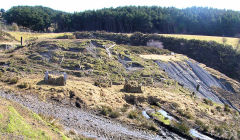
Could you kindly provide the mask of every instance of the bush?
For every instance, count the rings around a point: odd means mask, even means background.
[[[129,110],[129,105],[128,104],[124,104],[123,108],[121,108],[121,112],[127,112],[128,108]]]
[[[100,115],[101,114],[105,116],[108,116],[112,118],[116,118],[120,116],[121,114],[117,111],[113,111],[110,107],[104,106],[103,105],[100,111]]]
[[[102,77],[97,78],[94,83],[95,86],[107,88],[107,87],[111,87],[112,85],[112,80],[108,77],[107,76],[105,77],[102,76]]]
[[[138,83],[137,81],[126,80],[124,85],[124,89],[122,89],[126,92],[131,93],[143,93],[142,88],[143,87],[139,84]]]
[[[221,112],[221,107],[219,106],[217,106],[216,109],[218,112]]]
[[[145,37],[144,34],[139,32],[136,32],[132,34],[130,38],[130,43],[133,45],[139,46],[140,45],[146,45],[147,41],[146,35]]]
[[[98,31],[96,32],[75,32],[74,34],[77,39],[99,39],[110,40],[115,42],[119,44],[127,44],[131,41],[129,41],[129,37],[128,36],[124,34],[114,33],[110,33],[102,31]]]
[[[106,106],[102,106],[100,113],[101,114],[105,116],[106,116],[112,112],[112,109],[111,108]]]
[[[210,100],[204,98],[203,100],[205,104],[212,106],[213,106],[213,102]]]
[[[29,86],[29,84],[25,82],[22,83],[17,86],[22,89],[24,88],[28,88]]]
[[[3,74],[0,70],[0,78],[1,78]]]
[[[65,35],[57,37],[57,39],[76,39],[75,35],[66,35],[65,33]]]
[[[177,113],[183,117],[187,118],[188,119],[193,119],[193,117],[190,112],[182,110],[183,109],[179,109],[178,108]]]
[[[209,126],[205,125],[202,121],[197,119],[195,122],[203,131],[207,132],[209,128]]]
[[[181,132],[185,134],[189,135],[189,131],[190,129],[187,124],[183,123],[185,122],[177,123],[179,122],[174,122],[172,123],[175,128],[176,128]]]
[[[120,116],[120,113],[116,111],[114,111],[110,113],[109,116],[109,117],[114,118],[116,118]]]
[[[8,80],[9,84],[16,84],[18,81],[18,77],[12,77],[14,78],[9,78]]]
[[[141,122],[141,126],[148,129],[148,130],[155,131],[159,130],[155,123],[149,120],[144,120],[142,121]]]
[[[226,112],[230,112],[231,111],[229,105],[225,104],[224,105],[224,111]]]
[[[12,23],[12,30],[14,31],[18,31],[19,29],[18,25],[16,23]]]
[[[238,130],[237,132],[237,136],[240,140],[240,130]]]
[[[129,111],[128,118],[132,119],[136,119],[139,118],[139,115],[137,111],[131,111],[130,113]]]
[[[223,128],[216,126],[215,125],[214,131],[220,135],[222,135],[224,132]]]

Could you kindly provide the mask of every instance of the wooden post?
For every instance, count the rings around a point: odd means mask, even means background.
[[[21,46],[23,46],[23,38],[21,36]]]

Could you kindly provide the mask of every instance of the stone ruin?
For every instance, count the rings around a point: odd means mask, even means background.
[[[46,71],[45,73],[44,82],[47,84],[62,86],[66,85],[67,75],[65,72],[52,72]]]
[[[125,83],[123,90],[126,92],[131,93],[143,93],[142,89],[142,85],[140,85],[137,81],[129,80],[130,81],[126,80]]]

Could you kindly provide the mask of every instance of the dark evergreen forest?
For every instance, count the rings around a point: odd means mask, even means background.
[[[237,36],[240,32],[240,12],[238,11],[214,9],[212,8],[194,7],[183,9],[179,9],[171,7],[167,8],[153,6],[149,7],[142,6],[138,7],[134,6],[111,8],[107,8],[99,10],[94,10],[72,13],[68,13],[51,9],[46,7],[38,6],[33,7],[29,6],[17,6],[10,9],[4,13],[4,18],[9,23],[16,23],[22,26],[27,27],[35,31],[47,31],[48,27],[55,25],[55,32],[70,31],[97,31],[95,30],[112,32],[131,33],[136,31],[146,33],[170,33],[193,34],[204,35],[227,36]]]

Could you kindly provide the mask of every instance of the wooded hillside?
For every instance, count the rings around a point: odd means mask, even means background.
[[[40,6],[33,7],[27,6],[17,6],[10,9],[3,15],[9,24],[14,22],[18,24],[32,29],[36,31],[43,31],[48,29],[54,23],[56,31],[90,31],[103,30],[111,32],[122,32],[126,33],[139,31],[145,33],[173,33],[194,34],[205,35],[228,36],[237,36],[240,32],[240,11],[222,10],[210,8],[194,7],[183,9],[179,9],[171,7],[169,8],[155,7],[157,6],[149,7],[142,6],[140,7],[130,6],[126,7],[110,8],[72,13],[67,13]]]

